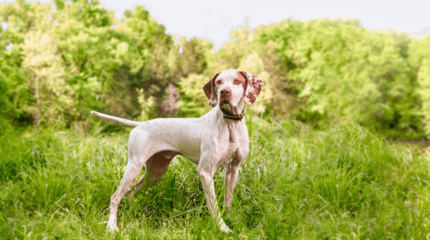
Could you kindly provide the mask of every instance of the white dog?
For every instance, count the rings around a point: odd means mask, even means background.
[[[232,195],[236,184],[239,166],[249,153],[249,138],[244,116],[244,102],[250,105],[254,103],[263,85],[263,81],[251,74],[244,71],[227,70],[217,74],[204,85],[203,89],[209,100],[209,105],[215,108],[200,118],[161,118],[143,122],[137,122],[115,117],[92,111],[91,113],[97,116],[117,121],[124,124],[135,127],[130,134],[128,145],[129,149],[129,157],[127,166],[123,177],[118,188],[111,198],[109,220],[106,228],[111,231],[118,231],[117,222],[117,212],[119,204],[124,195],[128,195],[132,190],[131,184],[140,173],[143,166],[146,167],[145,175],[134,185],[134,190],[138,190],[144,185],[154,182],[165,174],[172,159],[177,155],[183,155],[199,166],[197,168],[206,197],[208,208],[214,220],[218,222],[222,232],[232,232],[224,222],[218,209],[213,182],[213,177],[216,170],[222,166],[226,167],[225,183],[226,187],[224,205],[230,208],[232,200]]]

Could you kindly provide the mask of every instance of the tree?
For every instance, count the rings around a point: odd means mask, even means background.
[[[191,38],[189,41],[185,41],[185,39],[182,39],[182,43],[180,47],[182,51],[178,52],[176,61],[178,70],[182,77],[187,77],[190,73],[202,74],[206,70],[207,66],[207,62],[206,57],[207,53],[213,46],[208,40],[195,38]]]
[[[428,139],[430,136],[430,57],[426,57],[422,62],[418,75],[419,88],[419,92],[421,99],[422,103],[422,107],[420,111],[423,117],[423,126],[425,133]]]
[[[294,85],[285,89],[292,89],[298,98],[305,100],[303,112],[292,116],[313,123],[328,121],[355,121],[367,126],[373,126],[382,131],[395,129],[415,135],[419,133],[419,118],[417,111],[416,79],[407,61],[408,57],[408,43],[411,38],[390,33],[377,32],[364,29],[357,20],[331,20],[325,19],[307,21],[301,26],[289,20],[273,27],[261,30],[260,41],[267,46],[272,44],[281,58],[277,67],[285,72],[283,82],[293,81]]]
[[[153,98],[154,111],[149,113],[149,118],[171,116],[172,112],[170,111],[172,106],[166,103],[172,95],[167,92],[173,93],[174,91],[167,91],[168,86],[177,82],[180,78],[176,75],[175,67],[172,63],[172,53],[173,41],[171,36],[165,33],[165,27],[152,19],[144,7],[136,6],[133,12],[127,10],[124,14],[124,17],[116,28],[118,32],[129,39],[130,43],[130,50],[128,53],[128,59],[124,67],[130,67],[130,79],[128,87],[132,97],[131,102],[140,104],[137,109],[145,109],[148,107],[140,105]],[[114,84],[120,84],[125,81],[126,74],[116,74],[114,80]],[[138,96],[144,96],[144,100],[138,100]],[[140,95],[140,89],[143,89],[142,95]],[[140,111],[136,114],[141,115]]]
[[[27,69],[23,66],[23,61],[25,57],[22,47],[27,33],[36,29],[47,31],[52,28],[53,22],[48,16],[51,10],[50,6],[38,3],[33,3],[29,4],[19,0],[16,4],[0,4],[0,21],[5,22],[8,27],[0,30],[0,79],[3,91],[0,98],[3,100],[4,104],[0,104],[2,109],[2,115],[14,121],[19,125],[23,125],[28,124],[33,117],[35,105],[34,98],[31,94],[31,91],[34,90],[34,85],[29,84],[28,79],[31,75]]]
[[[58,49],[52,36],[47,33],[44,33],[40,31],[30,31],[25,36],[25,40],[22,46],[24,57],[23,66],[31,70],[34,74],[35,79],[34,83],[36,106],[31,112],[35,115],[36,133],[38,132],[40,116],[44,116],[48,122],[53,121],[60,115],[62,111],[71,101],[70,97],[68,94],[68,89],[63,78],[64,70],[61,57],[57,54]]]
[[[269,76],[263,89],[269,89],[270,93],[269,104],[266,105],[267,112],[274,117],[283,119],[292,117],[301,120],[306,120],[311,116],[303,114],[303,110],[305,106],[306,97],[299,97],[299,94],[303,88],[304,84],[302,80],[291,77],[289,73],[299,67],[291,55],[291,44],[295,39],[299,37],[302,32],[303,23],[295,20],[287,19],[278,24],[272,24],[267,27],[263,26],[256,29],[253,32],[257,37],[256,41],[258,45],[258,51],[260,58],[263,62],[264,70]]]

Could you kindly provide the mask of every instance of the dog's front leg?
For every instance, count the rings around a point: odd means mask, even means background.
[[[237,180],[239,168],[240,167],[236,164],[231,163],[226,167],[225,180],[225,185],[226,189],[224,199],[224,207],[231,207],[231,206],[233,195]]]
[[[215,222],[218,222],[221,231],[224,232],[232,232],[224,222],[221,216],[221,214],[218,208],[217,199],[216,200],[214,185],[213,180],[214,172],[216,172],[212,169],[200,168],[200,165],[198,171],[199,174],[206,197],[206,198],[208,209],[213,218]]]

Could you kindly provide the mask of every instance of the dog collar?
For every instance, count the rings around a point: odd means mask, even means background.
[[[239,120],[239,121],[243,119],[244,115],[244,110],[242,111],[243,112],[237,115],[234,115],[231,113],[221,108],[220,108],[224,115],[223,116],[224,118],[234,120]]]

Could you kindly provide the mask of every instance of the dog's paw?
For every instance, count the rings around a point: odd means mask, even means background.
[[[224,223],[220,226],[220,228],[221,232],[230,233],[233,231]]]
[[[119,231],[119,230],[115,223],[111,222],[108,222],[107,227],[106,225],[106,230],[111,233],[114,233]]]

